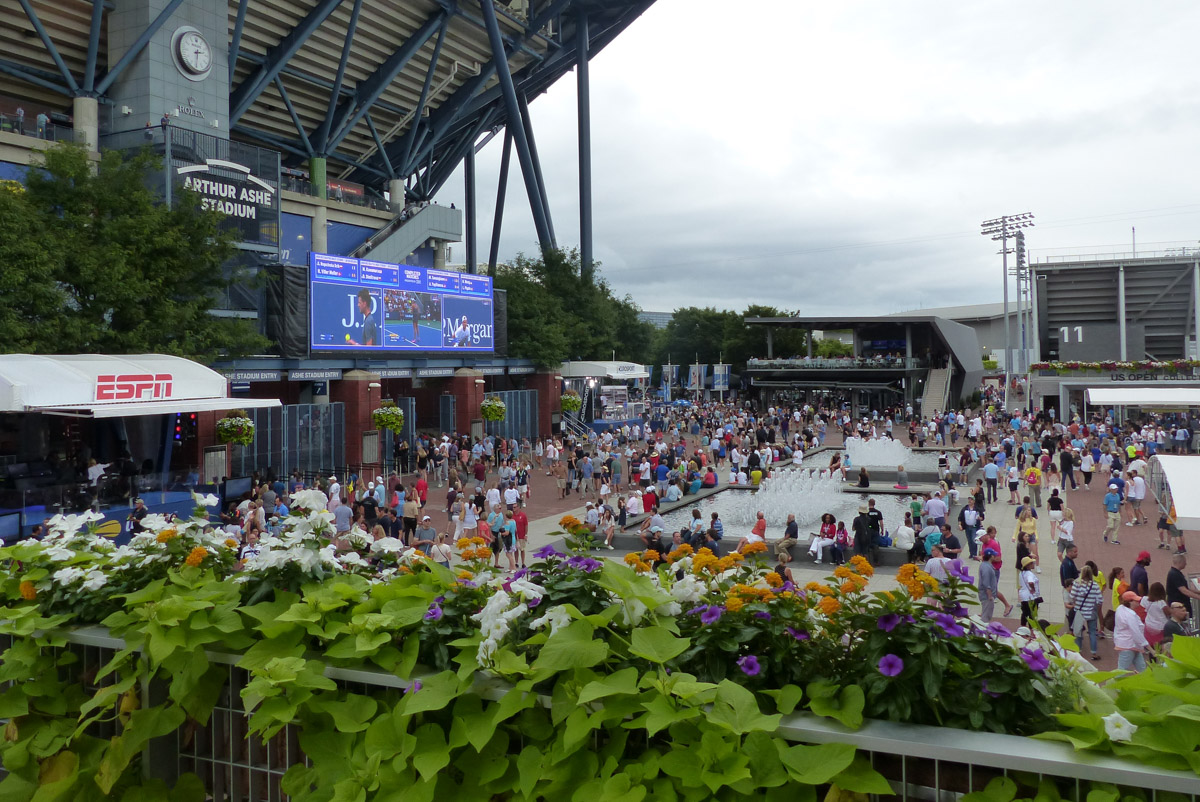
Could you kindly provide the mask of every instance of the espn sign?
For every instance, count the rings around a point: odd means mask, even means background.
[[[172,394],[173,375],[169,373],[147,374],[120,374],[98,375],[95,388],[95,401],[127,401],[170,398]]]

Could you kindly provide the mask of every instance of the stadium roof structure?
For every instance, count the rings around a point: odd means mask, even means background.
[[[509,162],[507,139],[515,145],[542,244],[554,241],[527,104],[579,64],[581,91],[586,91],[587,62],[651,5],[653,0],[243,0],[211,0],[227,7],[229,39],[229,129],[231,137],[281,151],[286,166],[325,156],[329,175],[384,189],[390,180],[404,180],[409,198],[428,201],[462,162],[503,129],[506,136],[505,167]],[[146,32],[116,63],[108,64],[107,21],[116,8],[111,0],[16,0],[0,3],[0,73],[20,80],[20,95],[52,104],[66,97],[95,97],[105,104],[105,92],[184,0],[167,0],[158,15],[148,12]],[[582,98],[580,114],[581,140],[585,129],[586,100]]]

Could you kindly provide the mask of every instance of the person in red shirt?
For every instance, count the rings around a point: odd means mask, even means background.
[[[646,514],[651,513],[657,505],[657,497],[653,487],[648,487],[643,494],[642,500],[643,504],[643,509]]]
[[[522,506],[517,506],[513,512],[513,519],[516,529],[516,547],[519,564],[521,568],[527,567],[526,553],[526,547],[529,522],[528,518]]]
[[[420,505],[422,509],[425,507],[427,501],[428,489],[428,485],[423,472],[420,473],[414,486],[417,494],[420,500]]]

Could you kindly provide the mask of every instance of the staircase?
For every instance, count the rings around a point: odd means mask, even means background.
[[[937,410],[946,410],[952,369],[946,368],[941,369],[931,369],[928,374],[921,402],[921,415],[927,418],[932,417]]]
[[[431,239],[456,243],[462,239],[463,220],[462,211],[438,205],[429,205],[415,211],[403,219],[398,215],[377,231],[349,255],[356,258],[367,258],[377,261],[402,264],[408,263],[408,256]]]
[[[562,433],[571,435],[585,443],[589,440],[592,430],[578,417],[579,413],[564,413],[560,417]]]

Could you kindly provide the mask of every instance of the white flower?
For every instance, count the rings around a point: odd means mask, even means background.
[[[1137,731],[1138,727],[1127,720],[1117,711],[1102,718],[1108,738],[1112,741],[1130,741],[1133,734]]]
[[[706,588],[703,582],[694,576],[689,574],[684,576],[684,578],[674,583],[671,589],[671,594],[674,599],[679,602],[683,602],[694,603],[699,601],[703,598]]]
[[[384,537],[371,544],[370,549],[371,553],[379,553],[394,554],[402,552],[406,548],[404,543],[400,539],[392,537]]]
[[[53,581],[59,584],[67,585],[72,583],[78,579],[84,576],[84,572],[80,569],[73,567],[66,567],[58,571],[53,574]]]
[[[328,497],[321,491],[316,489],[309,489],[293,494],[292,499],[292,509],[297,510],[319,511],[324,510],[329,501]]]
[[[75,556],[75,551],[65,546],[57,545],[45,550],[46,557],[54,562],[61,562],[69,560]]]
[[[193,491],[192,496],[197,506],[210,507],[218,506],[220,502],[217,496],[212,494],[202,495]]]
[[[513,599],[507,592],[502,590],[493,595],[482,610],[471,618],[480,623],[484,640],[480,643],[476,657],[481,664],[486,664],[502,640],[510,630],[512,621],[527,611],[528,607],[524,603],[508,609]]]
[[[623,615],[622,620],[624,626],[632,628],[638,626],[648,609],[646,605],[636,599],[629,599],[623,603],[622,608]]]
[[[99,590],[107,583],[107,576],[101,571],[97,569],[93,569],[86,574],[82,588],[87,591],[92,592]]]
[[[341,563],[345,566],[363,567],[367,565],[367,561],[356,551],[350,551],[340,555]]]
[[[550,609],[543,615],[530,623],[530,628],[535,630],[547,625],[549,626],[551,635],[570,623],[571,619],[569,614],[563,606],[555,606]]]
[[[512,580],[509,584],[510,590],[518,594],[522,599],[527,600],[540,599],[544,596],[546,592],[544,588],[523,578]]]
[[[658,606],[655,611],[657,615],[672,616],[677,616],[681,614],[682,610],[682,606],[677,602],[669,602]]]
[[[149,531],[156,533],[166,528],[176,526],[161,514],[153,513],[145,516],[142,520],[142,526]]]
[[[355,525],[350,530],[344,537],[349,544],[354,548],[362,548],[368,546],[372,541],[371,535],[359,526]]]

